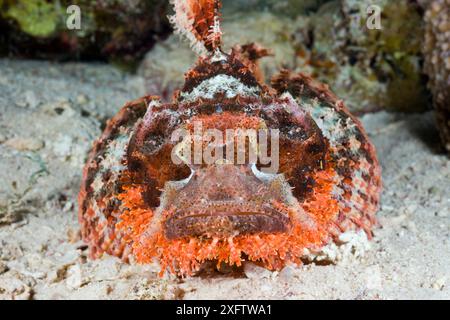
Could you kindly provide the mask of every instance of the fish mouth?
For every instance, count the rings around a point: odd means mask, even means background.
[[[231,208],[220,208],[216,205],[211,205],[207,207],[202,207],[200,212],[196,212],[194,208],[187,213],[177,212],[165,221],[165,234],[168,239],[174,239],[188,237],[204,237],[208,238],[219,237],[223,238],[233,236],[245,234],[286,232],[289,225],[289,217],[285,214],[280,212],[268,205],[258,208],[258,205],[247,205],[253,209],[236,210],[236,204],[232,204]]]
[[[220,164],[199,169],[179,188],[170,190],[167,184],[165,206],[167,214],[163,221],[163,225],[166,238],[171,239],[177,239],[189,237],[208,238],[227,238],[239,235],[266,233],[275,233],[286,232],[290,227],[290,220],[287,200],[284,194],[286,186],[281,180],[263,180],[258,177],[250,165]]]

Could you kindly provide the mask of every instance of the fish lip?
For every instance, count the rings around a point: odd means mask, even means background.
[[[264,215],[269,217],[273,216],[265,212],[251,212],[245,211],[247,212],[220,212],[208,213],[198,214],[186,215],[178,217],[176,218],[179,219],[195,218],[210,217],[217,217],[236,216],[243,216],[260,215]]]
[[[291,221],[287,215],[273,209],[269,212],[255,211],[233,211],[227,212],[221,211],[205,210],[205,213],[191,214],[181,216],[175,213],[173,216],[167,218],[164,224],[165,234],[168,239],[176,239],[188,237],[204,237],[208,238],[215,237],[224,238],[241,234],[272,233],[287,232]]]

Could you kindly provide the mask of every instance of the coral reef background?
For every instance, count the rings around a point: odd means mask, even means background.
[[[42,0],[0,0],[0,55],[8,55],[32,58],[50,58],[62,60],[72,59],[93,60],[107,60],[130,64],[139,59],[150,49],[156,41],[167,34],[170,30],[166,14],[169,6],[166,0],[125,0],[111,1],[105,0],[99,1],[79,0],[75,1],[61,0],[52,1]],[[67,23],[70,15],[66,9],[71,5],[78,5],[80,9],[81,23],[81,29],[68,30]]]
[[[226,49],[236,44],[254,41],[272,49],[274,56],[263,59],[262,65],[267,80],[281,67],[308,73],[331,86],[337,95],[343,98],[352,111],[359,113],[382,109],[409,112],[425,111],[431,103],[423,57],[431,50],[423,50],[426,41],[430,47],[430,37],[425,38],[425,28],[429,36],[431,28],[425,27],[424,14],[429,1],[397,0],[313,0],[301,1],[285,0],[281,1],[263,0],[237,1],[225,0],[223,5],[226,18],[224,24]],[[167,17],[171,9],[167,1],[154,0],[150,1],[130,0],[100,1],[30,0],[25,2],[16,0],[0,0],[0,55],[36,58],[51,58],[61,60],[108,60],[127,67],[135,67],[148,52],[138,71],[148,79],[148,91],[157,90],[168,98],[196,57],[187,46],[180,46],[174,35],[163,41],[170,33]],[[66,9],[69,4],[75,4],[80,6],[82,28],[78,30],[68,30],[66,24],[68,16]],[[372,5],[380,7],[380,29],[370,29],[367,24],[374,12],[366,10]],[[445,44],[449,37],[440,26],[440,43]],[[449,6],[447,1],[435,1],[443,6]],[[444,57],[449,48],[441,48]]]
[[[424,29],[422,20],[423,10],[417,3],[406,0],[392,1],[381,0],[373,1],[338,0],[340,1],[282,1],[277,2],[265,1],[251,1],[244,6],[248,11],[240,11],[240,2],[225,1],[224,7],[226,18],[223,23],[225,47],[229,48],[235,44],[255,41],[272,50],[274,56],[262,59],[262,67],[268,80],[281,67],[308,73],[330,85],[337,95],[343,98],[351,110],[359,113],[382,109],[411,112],[423,111],[427,109],[429,98],[422,66],[423,58],[421,50],[423,42]],[[157,44],[154,50],[150,51],[142,64],[141,71],[151,84],[159,85],[170,94],[194,59],[187,45],[183,49],[172,36],[165,41]],[[377,4],[381,10],[381,30],[367,28],[366,23],[370,15],[366,9],[371,4]],[[169,57],[165,61],[161,57]]]
[[[424,47],[425,63],[425,69],[430,79],[429,86],[433,94],[437,121],[442,141],[446,149],[450,152],[450,1],[442,0],[437,0],[430,3],[425,15],[426,30]]]

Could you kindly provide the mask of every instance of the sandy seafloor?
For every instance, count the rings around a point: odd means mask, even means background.
[[[45,62],[0,60],[0,299],[213,299],[217,298],[232,299],[450,299],[450,161],[445,155],[439,154],[437,134],[434,128],[432,113],[408,115],[380,113],[365,115],[362,120],[377,149],[383,169],[384,188],[379,219],[381,227],[375,230],[375,237],[368,248],[357,248],[348,243],[334,264],[320,265],[289,266],[279,272],[270,272],[247,262],[241,272],[221,273],[205,272],[195,277],[180,279],[169,275],[159,278],[157,265],[139,266],[125,264],[112,256],[93,261],[87,258],[87,252],[79,238],[76,201],[83,162],[93,139],[98,136],[106,119],[118,111],[122,103],[145,94],[143,78],[128,76],[108,65],[71,63],[62,65]]]

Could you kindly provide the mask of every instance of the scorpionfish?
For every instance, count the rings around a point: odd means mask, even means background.
[[[272,78],[270,86],[264,83],[258,67],[258,59],[270,53],[256,44],[236,45],[228,53],[221,49],[220,2],[216,0],[173,0],[175,15],[170,18],[176,30],[191,40],[193,49],[199,54],[198,62],[186,73],[184,86],[175,92],[171,102],[163,103],[158,96],[151,95],[129,102],[109,121],[100,138],[95,141],[85,165],[79,199],[79,219],[83,240],[89,245],[91,258],[96,258],[105,253],[143,264],[158,261],[162,270],[183,276],[195,274],[207,260],[218,265],[240,266],[244,260],[256,262],[270,270],[278,270],[288,264],[301,264],[307,254],[318,252],[326,245],[337,241],[344,232],[361,231],[370,239],[377,222],[375,215],[378,208],[381,189],[381,172],[374,147],[361,124],[327,86],[302,73],[294,74],[285,69]],[[253,130],[267,134],[268,145],[258,145],[250,135],[238,147],[240,135]],[[193,161],[192,146],[206,152],[214,161]],[[196,132],[199,127],[214,134],[205,137]],[[185,134],[174,138],[175,131]],[[270,148],[271,156],[262,157]],[[264,134],[256,138],[263,142]],[[267,170],[269,162],[273,170]]]

